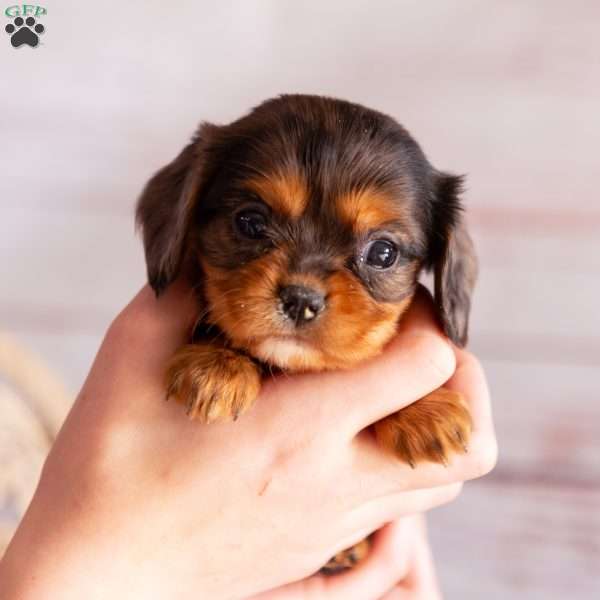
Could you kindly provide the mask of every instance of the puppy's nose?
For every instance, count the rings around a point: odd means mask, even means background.
[[[314,320],[317,316],[325,307],[325,299],[323,294],[313,289],[302,286],[294,285],[289,285],[280,290],[280,296],[282,309],[285,315],[294,321],[298,325]]]

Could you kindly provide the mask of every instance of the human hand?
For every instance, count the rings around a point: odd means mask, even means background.
[[[438,584],[431,552],[428,542],[424,516],[415,516],[413,522],[413,529],[414,533],[406,566],[406,573],[400,582],[378,600],[441,600],[442,596]]]
[[[236,422],[202,426],[184,419],[179,406],[164,402],[162,373],[169,356],[186,340],[196,308],[189,291],[178,284],[157,301],[146,287],[111,325],[86,382],[46,462],[37,492],[0,566],[1,600],[47,597],[76,598],[244,598],[310,575],[336,553],[389,522],[448,501],[458,493],[462,481],[484,474],[494,466],[496,451],[488,398],[482,391],[482,373],[475,368],[460,389],[469,402],[474,424],[469,454],[456,457],[449,468],[425,463],[414,470],[379,449],[365,427],[442,386],[455,370],[455,352],[438,330],[429,301],[419,297],[402,321],[398,336],[382,356],[350,372],[309,374],[267,381],[255,409]]]
[[[337,576],[329,577],[318,574],[255,597],[251,600],[406,600],[440,600],[442,596],[439,589],[432,556],[428,543],[424,515],[413,515],[387,525],[375,534],[372,548],[366,560],[350,571]],[[489,399],[489,394],[481,366],[474,356],[464,350],[457,350],[457,367],[453,376],[444,387],[468,394],[468,398],[477,398]]]
[[[305,579],[253,597],[249,600],[441,600],[430,549],[428,545],[424,517],[420,515],[406,517],[385,526],[374,535],[372,548],[367,558],[351,570],[338,575],[328,576],[317,574]]]

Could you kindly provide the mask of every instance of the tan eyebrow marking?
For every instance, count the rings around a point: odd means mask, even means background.
[[[283,172],[261,177],[255,177],[245,181],[245,186],[256,194],[275,211],[288,217],[293,218],[298,218],[303,214],[308,204],[309,193],[305,182],[297,173],[289,172]]]
[[[409,225],[408,216],[405,209],[390,197],[380,191],[367,188],[355,191],[339,196],[336,200],[338,216],[358,234],[367,232],[377,228],[391,221],[402,221]]]

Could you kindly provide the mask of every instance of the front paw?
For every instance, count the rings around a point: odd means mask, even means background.
[[[466,452],[472,426],[471,417],[466,403],[461,394],[441,388],[375,424],[374,429],[377,440],[386,448],[395,453],[397,457],[414,468],[418,462],[428,461],[448,465],[451,454]]]
[[[207,344],[189,344],[178,350],[171,360],[166,374],[167,397],[175,399],[186,406],[189,417],[208,423],[218,420],[234,420],[252,405],[260,390],[260,374],[258,366],[248,357],[226,348]]]

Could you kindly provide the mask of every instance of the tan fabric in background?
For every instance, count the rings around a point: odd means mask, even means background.
[[[57,375],[50,371],[38,357],[8,336],[0,333],[0,555],[8,542],[34,491],[44,459],[70,403],[70,399]]]

